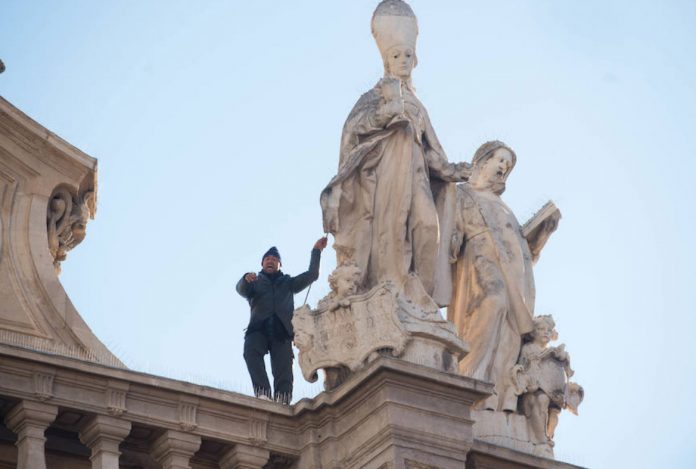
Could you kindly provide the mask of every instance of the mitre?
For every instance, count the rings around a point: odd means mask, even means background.
[[[383,0],[377,7],[373,15],[372,22],[372,33],[384,60],[388,51],[395,46],[409,46],[415,51],[416,41],[418,33],[418,29],[417,20],[413,11],[409,5],[402,0]]]

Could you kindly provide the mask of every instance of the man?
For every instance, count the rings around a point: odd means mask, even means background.
[[[245,274],[238,282],[236,288],[239,294],[248,300],[251,308],[251,318],[245,334],[244,356],[256,396],[270,400],[271,390],[264,362],[264,355],[270,351],[272,372],[274,379],[274,399],[284,404],[290,404],[293,384],[292,363],[293,359],[292,342],[294,334],[291,321],[294,309],[293,295],[303,290],[318,278],[321,251],[327,246],[327,237],[322,237],[313,246],[309,270],[295,277],[284,274],[281,270],[281,257],[276,247],[271,247],[262,257],[262,269],[258,274],[251,272]]]

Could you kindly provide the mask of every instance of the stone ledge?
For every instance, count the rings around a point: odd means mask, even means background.
[[[543,458],[529,454],[478,440],[474,440],[474,442],[466,469],[506,469],[510,468],[521,469],[529,468],[548,469],[585,469],[583,467],[555,460]]]
[[[473,439],[472,402],[489,394],[492,385],[391,358],[380,359],[352,377],[334,391],[323,392],[314,399],[304,399],[294,406],[284,406],[235,393],[175,380],[0,344],[0,397],[9,402],[35,399],[33,374],[38,368],[55,376],[51,405],[88,417],[110,414],[109,390],[119,389],[124,395],[119,406],[121,419],[157,431],[182,432],[181,403],[197,406],[190,419],[187,435],[226,445],[240,444],[283,456],[297,467],[369,467],[391,461],[399,467],[407,460],[447,468],[461,468],[465,458],[467,469],[490,468],[512,468],[577,469],[577,466],[537,457]]]
[[[308,411],[315,411],[324,406],[335,405],[358,388],[364,386],[366,381],[373,378],[377,372],[389,372],[395,376],[399,375],[399,385],[406,385],[408,379],[416,378],[419,383],[426,382],[447,387],[451,386],[465,388],[471,393],[472,402],[491,393],[494,387],[490,384],[467,377],[443,372],[424,366],[415,364],[392,358],[380,358],[353,375],[337,389],[320,393],[315,399],[304,398],[294,405],[295,415],[299,415]]]

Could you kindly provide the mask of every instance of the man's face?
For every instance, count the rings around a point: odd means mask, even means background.
[[[277,257],[269,255],[263,258],[262,263],[262,269],[264,273],[268,274],[272,274],[278,271],[280,267],[280,261]]]

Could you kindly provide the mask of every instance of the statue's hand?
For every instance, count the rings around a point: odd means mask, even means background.
[[[404,113],[404,104],[402,98],[397,100],[387,101],[383,108],[383,113],[387,118],[389,120],[396,116],[400,115]]]
[[[398,78],[386,77],[382,79],[380,88],[384,103],[379,111],[380,116],[380,120],[386,123],[396,116],[404,113],[404,103],[401,91],[401,82]]]
[[[465,162],[454,163],[455,180],[460,181],[468,181],[471,175],[472,168],[470,163]]]
[[[385,101],[403,101],[401,90],[401,80],[397,78],[393,77],[384,77],[380,83],[381,94]]]

